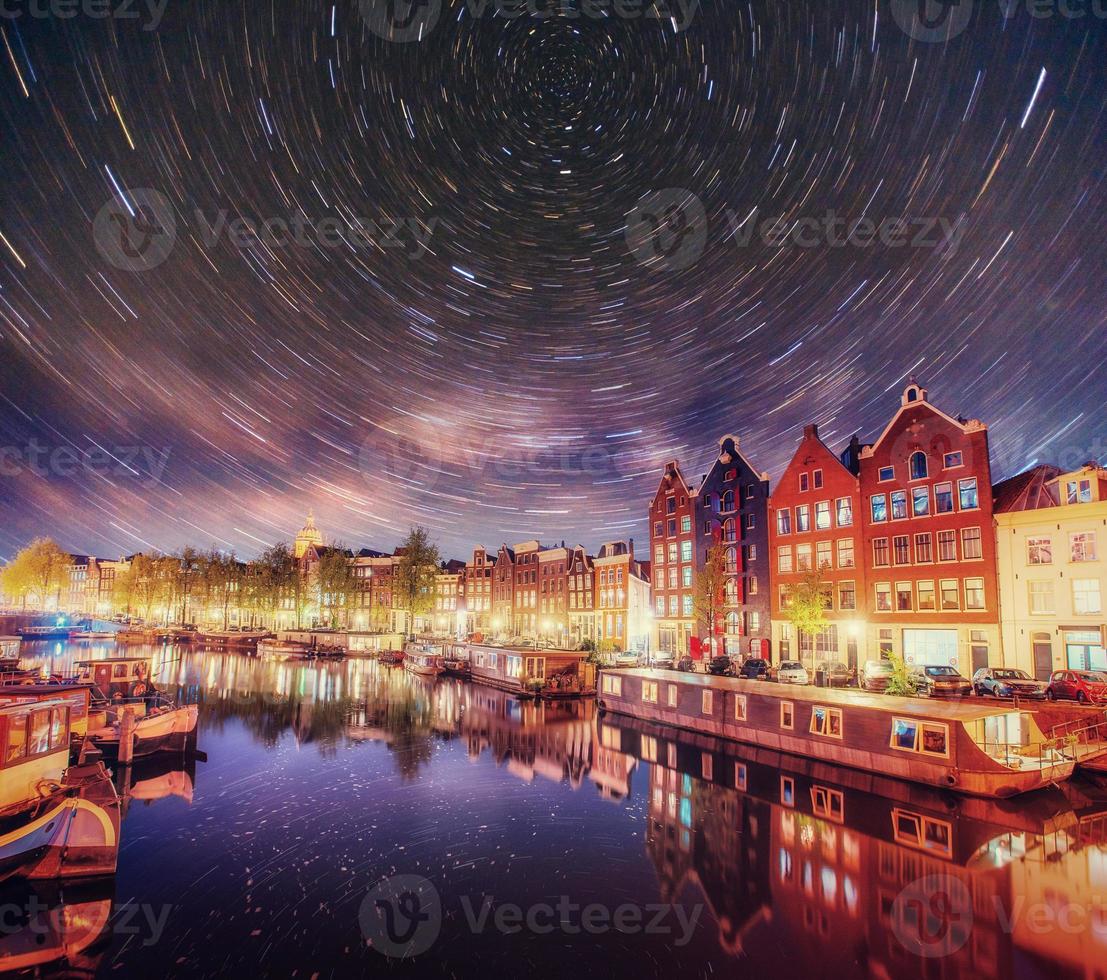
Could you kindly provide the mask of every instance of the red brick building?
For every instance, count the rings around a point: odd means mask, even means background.
[[[498,552],[493,574],[492,629],[493,636],[498,637],[511,634],[514,617],[515,553],[506,544],[502,544]]]
[[[873,444],[860,450],[860,490],[862,498],[863,546],[869,610],[867,636],[869,653],[892,651],[903,655],[910,664],[952,664],[968,677],[977,667],[987,665],[990,651],[998,651],[1000,643],[996,556],[987,429],[980,421],[950,417],[929,402],[927,391],[912,380],[903,391],[899,410]]]
[[[461,604],[464,620],[464,631],[468,634],[486,634],[491,630],[493,614],[493,577],[496,561],[495,557],[488,554],[484,546],[477,546],[473,552],[472,558],[466,563],[461,582],[462,588]]]
[[[653,611],[657,632],[657,649],[662,652],[670,652],[678,656],[687,653],[699,658],[701,652],[694,612],[694,585],[697,566],[702,565],[704,555],[700,553],[697,526],[698,510],[696,493],[685,478],[676,459],[665,464],[664,472],[649,508],[651,568]]]
[[[856,438],[840,459],[820,440],[817,425],[808,425],[794,455],[772,492],[769,505],[770,549],[773,582],[772,597],[773,645],[780,660],[800,659],[809,670],[820,661],[836,660],[856,669],[864,659],[862,648],[868,606],[866,589],[860,481],[857,475],[859,446]],[[799,635],[786,616],[790,597],[808,581],[823,589],[826,629],[817,635]]]

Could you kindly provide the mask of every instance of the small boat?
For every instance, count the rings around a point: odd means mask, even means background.
[[[183,752],[194,735],[198,718],[198,705],[176,706],[157,695],[152,706],[146,707],[145,714],[140,714],[141,705],[123,703],[109,707],[105,726],[94,730],[90,729],[88,736],[93,746],[109,758],[118,757],[126,726],[125,711],[133,711],[133,757],[138,758],[161,752]]]
[[[0,685],[24,682],[39,676],[39,670],[32,668],[24,668],[18,655],[12,656],[5,655],[0,658]]]
[[[465,658],[453,656],[444,656],[441,661],[442,669],[442,673],[450,675],[464,677],[469,677],[471,673],[471,666],[469,660]]]
[[[402,650],[380,650],[377,655],[377,660],[382,664],[390,666],[397,666],[402,664],[404,659],[404,654]]]
[[[116,641],[120,643],[132,643],[145,644],[155,642],[156,636],[154,630],[136,629],[128,629],[119,631],[115,635]]]
[[[257,647],[259,654],[298,656],[306,656],[311,644],[301,641],[289,640],[283,640],[275,638],[267,638],[259,641]]]
[[[442,672],[442,667],[437,653],[432,650],[418,649],[405,651],[403,662],[404,669],[415,674],[429,676],[436,676]]]
[[[332,660],[345,659],[347,652],[344,647],[337,645],[318,645],[309,648],[306,655],[308,659],[327,659]]]
[[[20,628],[18,632],[22,640],[29,641],[61,639],[69,639],[72,633],[76,632],[72,627],[58,626],[41,626]]]
[[[69,766],[71,733],[69,704],[61,698],[0,705],[0,740],[4,762],[0,772],[0,879],[15,877],[38,879],[82,877],[114,873],[118,856],[120,811],[119,798],[103,763]]]
[[[117,634],[111,631],[95,631],[89,630],[87,631],[78,631],[71,634],[70,639],[74,641],[86,641],[109,640],[115,639]]]

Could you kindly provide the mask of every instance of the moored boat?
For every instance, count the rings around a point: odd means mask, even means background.
[[[227,647],[256,647],[260,641],[273,635],[267,630],[261,629],[229,629],[225,630],[201,630],[196,633],[195,641],[203,646],[220,648]]]
[[[82,642],[102,640],[115,640],[117,633],[110,631],[103,631],[84,630],[71,633],[70,640]]]
[[[51,699],[0,705],[0,746],[4,747],[0,770],[0,879],[16,876],[32,879],[80,877],[114,873],[119,847],[119,797],[102,763],[70,766],[70,705],[61,698]]]
[[[198,718],[198,707],[194,705],[177,706],[158,697],[151,706],[146,707],[145,713],[140,713],[140,706],[125,704],[109,707],[107,711],[106,724],[98,729],[90,729],[88,735],[93,745],[109,758],[118,757],[131,727],[132,756],[138,758],[161,752],[183,752],[189,745],[194,735]],[[126,719],[125,712],[134,712],[133,719]]]
[[[522,697],[568,698],[593,696],[595,692],[595,667],[587,662],[588,652],[472,645],[467,648],[472,680],[511,692]]]
[[[22,640],[27,641],[62,639],[69,639],[72,633],[76,631],[70,627],[56,625],[58,626],[45,626],[25,627],[17,630]]]
[[[401,665],[404,659],[404,654],[402,650],[383,650],[378,653],[377,658],[378,662],[386,665],[393,666]]]
[[[433,648],[421,647],[412,647],[405,651],[403,662],[404,669],[412,673],[427,676],[436,676],[442,672],[442,666],[440,662],[438,653]]]
[[[997,703],[953,703],[822,688],[798,688],[740,679],[636,669],[603,671],[600,707],[605,710],[743,742],[797,756],[811,758],[984,797],[1006,797],[1049,785],[1072,776],[1076,758],[1067,739],[1044,737],[1032,712]]]

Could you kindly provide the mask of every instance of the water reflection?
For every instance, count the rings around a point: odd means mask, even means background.
[[[356,912],[366,887],[383,874],[418,873],[431,878],[449,909],[434,959],[402,965],[404,972],[472,976],[500,970],[555,977],[571,971],[634,977],[769,972],[791,976],[1009,976],[1025,973],[1102,978],[1107,949],[1107,789],[1085,782],[1011,801],[977,800],[597,713],[590,702],[539,704],[455,679],[429,680],[363,660],[319,663],[152,647],[157,685],[201,706],[199,744],[210,762],[155,758],[115,776],[125,803],[120,875],[134,901],[173,902],[165,943],[195,974],[247,968],[302,974],[378,971],[384,962],[363,943]],[[669,937],[473,936],[457,908],[460,897],[486,895],[522,904],[567,893],[574,901],[668,903],[705,909],[690,946],[676,949]],[[164,951],[113,934],[85,945],[101,951],[95,963],[74,947],[73,969],[157,969]],[[54,669],[115,650],[59,647],[43,654]],[[98,913],[83,902],[74,922],[92,922]],[[68,908],[68,893],[51,899]]]

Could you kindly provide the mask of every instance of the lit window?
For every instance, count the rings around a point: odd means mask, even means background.
[[[891,592],[891,587],[890,583],[877,583],[875,586],[876,611],[881,612],[890,612],[892,609]]]
[[[786,701],[780,702],[780,727],[786,729],[790,730],[794,728],[794,707],[792,702]]]
[[[796,529],[797,533],[802,533],[810,530],[809,509],[807,505],[796,506]]]
[[[821,501],[816,503],[815,508],[815,525],[817,530],[825,530],[831,527],[830,501]]]
[[[791,511],[787,508],[777,511],[777,526],[779,534],[784,535],[791,533]]]
[[[839,609],[845,611],[856,610],[856,589],[854,581],[843,581],[838,584],[839,605]]]
[[[920,517],[929,515],[930,509],[930,503],[929,488],[925,487],[917,487],[912,489],[912,514],[916,517]]]
[[[917,582],[918,608],[919,611],[936,611],[936,600],[935,585],[933,581],[921,581]]]
[[[836,501],[837,521],[837,527],[843,527],[852,526],[852,499],[848,497],[840,498]]]
[[[891,502],[891,515],[893,520],[903,520],[907,518],[907,498],[906,491],[893,491],[890,496]]]
[[[878,494],[871,497],[871,518],[874,523],[879,523],[887,520],[887,499],[885,494]]]
[[[854,543],[852,539],[839,539],[837,543],[838,559],[838,568],[855,568]]]
[[[959,497],[959,506],[961,510],[977,509],[979,505],[978,500],[977,480],[975,477],[958,481]]]
[[[741,721],[745,721],[747,717],[747,700],[746,695],[739,694],[735,696],[735,720]]]
[[[966,560],[971,559],[978,559],[982,557],[982,545],[981,530],[978,526],[973,528],[963,528],[961,532],[962,546],[962,558]]]
[[[1055,613],[1054,586],[1053,581],[1030,581],[1028,585],[1029,595],[1029,613],[1040,615],[1051,614]]]
[[[792,554],[792,550],[790,546],[780,546],[778,549],[778,572],[783,573],[789,573],[793,570]]]

